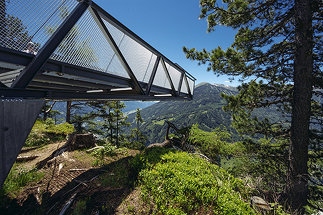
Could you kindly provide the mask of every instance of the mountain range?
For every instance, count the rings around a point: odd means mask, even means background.
[[[148,136],[148,143],[162,142],[165,138],[166,130],[167,126],[165,122],[166,120],[171,122],[179,128],[190,126],[194,124],[198,124],[200,129],[207,131],[211,131],[217,127],[224,126],[234,134],[237,134],[231,126],[232,117],[230,113],[223,111],[223,106],[226,105],[226,100],[220,96],[222,92],[228,95],[236,95],[239,91],[234,87],[218,84],[212,84],[203,82],[197,85],[194,90],[194,96],[193,100],[187,101],[162,101],[145,108],[141,110],[141,115],[144,121],[140,127],[140,129],[144,134]],[[277,111],[275,107],[270,107],[266,108],[261,108],[254,111],[254,115],[259,117],[261,119],[266,116],[273,121],[279,121],[281,114]],[[135,114],[133,113],[128,115],[128,121],[133,125],[129,128],[135,128]]]
[[[194,94],[194,99],[190,101],[162,101],[142,109],[141,114],[144,121],[140,128],[143,133],[147,135],[150,143],[164,141],[166,130],[166,126],[165,122],[166,120],[171,122],[179,128],[190,126],[194,124],[198,124],[200,128],[206,131],[210,131],[222,125],[229,128],[231,123],[231,117],[230,113],[224,112],[222,108],[227,102],[221,97],[221,93],[232,95],[237,94],[237,89],[233,87],[207,83],[201,83],[195,87]],[[128,121],[135,127],[135,114],[130,114],[128,117]]]

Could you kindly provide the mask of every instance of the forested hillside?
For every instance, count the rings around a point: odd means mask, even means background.
[[[163,101],[155,104],[143,109],[141,112],[142,117],[144,121],[140,129],[143,133],[147,135],[149,143],[164,141],[166,129],[165,119],[166,120],[170,121],[179,127],[184,127],[191,126],[194,124],[198,124],[201,129],[206,131],[210,131],[220,126],[224,126],[228,129],[232,131],[231,124],[231,113],[223,111],[223,106],[227,103],[221,96],[222,93],[229,95],[233,95],[237,94],[237,89],[233,87],[207,83],[202,83],[197,85],[194,92],[194,99],[190,101]],[[268,108],[264,109],[255,110],[255,115],[261,118],[270,115],[270,119],[277,121],[280,116],[274,108]],[[133,126],[135,125],[134,120],[136,114],[130,114],[128,120]]]

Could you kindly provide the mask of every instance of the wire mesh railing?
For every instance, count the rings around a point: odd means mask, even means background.
[[[163,88],[174,91],[173,94],[193,94],[195,79],[179,66],[173,63],[128,29],[93,3],[78,20],[50,56],[50,59],[60,62],[123,78],[138,82],[147,86],[152,82],[152,86]],[[44,46],[52,37],[80,2],[76,0],[0,0],[0,46],[5,48],[37,55]],[[112,46],[107,35],[111,35],[113,41]],[[116,49],[120,51],[120,53],[116,53]],[[156,61],[160,58],[159,63]]]
[[[37,54],[41,48],[51,36],[54,32],[56,30],[50,27],[54,26],[60,26],[66,16],[74,9],[78,2],[74,0],[58,0],[54,1],[50,0],[37,1],[15,0],[0,0],[0,21],[1,25],[0,32],[0,46],[8,48],[33,54]]]

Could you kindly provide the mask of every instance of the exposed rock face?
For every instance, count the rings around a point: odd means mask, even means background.
[[[71,151],[78,149],[89,148],[95,147],[95,138],[93,134],[69,134],[68,136],[68,140],[66,144],[70,152]]]

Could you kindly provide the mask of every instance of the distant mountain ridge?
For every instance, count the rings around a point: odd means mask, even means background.
[[[146,102],[140,101],[124,101],[124,102],[126,106],[123,110],[124,113],[126,114],[135,112],[137,108],[142,109],[147,107],[156,103],[155,101],[144,101]],[[66,102],[56,102],[56,103],[53,108],[53,110],[59,111],[61,113],[57,116],[55,117],[58,119],[62,119],[63,122],[65,120],[66,110]],[[72,109],[72,114],[76,113],[79,114],[84,114],[92,111],[92,109],[90,107],[86,106],[81,106],[81,110],[79,109]]]
[[[142,110],[141,114],[145,122],[142,124],[141,129],[148,137],[149,142],[160,142],[164,140],[166,129],[165,120],[173,122],[176,126],[181,127],[190,126],[194,124],[199,124],[199,127],[204,130],[209,131],[222,125],[229,127],[231,123],[231,117],[230,113],[224,112],[222,108],[227,102],[221,97],[221,93],[232,95],[237,94],[237,89],[233,87],[203,82],[196,86],[194,92],[194,99],[190,101],[163,101],[152,105]],[[134,124],[135,115],[130,113],[128,121]]]

